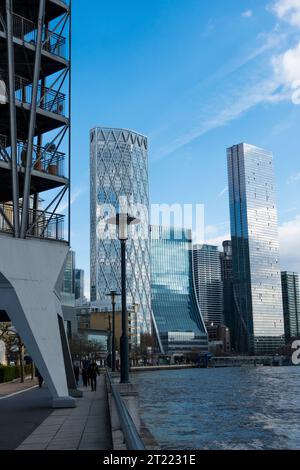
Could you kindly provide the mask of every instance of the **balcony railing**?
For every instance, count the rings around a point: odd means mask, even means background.
[[[53,214],[48,212],[44,212],[40,210],[36,210],[30,209],[28,218],[27,229],[30,230],[28,234],[30,236],[37,238],[51,239],[60,241],[64,241],[64,216],[59,214]],[[11,223],[13,219],[13,206],[10,204],[0,204],[0,207],[7,218]],[[13,233],[12,229],[0,212],[0,232]],[[36,225],[30,229],[33,224],[35,220],[37,221]],[[21,215],[21,207],[20,209],[20,217]]]
[[[17,14],[13,14],[13,32],[14,36],[18,38],[27,43],[31,44],[35,46],[37,41],[37,25],[33,22]],[[66,38],[55,33],[44,26],[43,29],[43,34],[42,38],[43,50],[47,51],[62,58],[66,58],[65,54]]]
[[[43,147],[34,144],[33,148],[32,169],[52,175],[61,177],[65,177],[65,154],[61,152],[58,152],[53,144],[49,144]],[[11,155],[11,149],[8,145],[8,141],[6,136],[0,134],[0,160],[8,162]],[[21,166],[25,166],[27,154],[27,143],[18,140],[17,147],[17,163]]]
[[[37,104],[38,107],[47,111],[64,116],[65,116],[65,94],[40,85],[38,85]],[[16,75],[15,80],[15,98],[22,103],[31,104],[32,94],[32,83],[26,79],[22,77]]]

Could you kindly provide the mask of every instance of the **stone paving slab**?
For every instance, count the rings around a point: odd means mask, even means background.
[[[92,392],[87,389],[82,389],[83,393],[83,398],[76,399],[76,408],[54,410],[48,418],[16,449],[19,450],[112,450],[112,439],[105,381],[104,376],[101,376],[98,382],[97,392]]]

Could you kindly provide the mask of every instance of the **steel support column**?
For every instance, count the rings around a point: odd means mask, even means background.
[[[8,64],[9,92],[10,123],[11,156],[12,191],[14,236],[19,238],[19,187],[18,180],[17,157],[17,126],[16,117],[15,94],[15,73],[14,58],[13,35],[12,6],[12,0],[6,0],[6,9],[7,31],[7,42]]]
[[[44,26],[45,8],[46,0],[40,0],[39,7],[38,26],[36,47],[34,71],[32,89],[32,93],[30,117],[28,137],[28,142],[26,164],[24,187],[23,197],[22,214],[20,236],[22,238],[26,238],[29,205],[30,189],[31,182],[32,160],[33,145],[35,124],[36,124],[36,115],[37,101],[38,85],[40,74],[42,44],[43,24]]]

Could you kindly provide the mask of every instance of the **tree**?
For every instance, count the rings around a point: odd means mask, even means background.
[[[131,352],[131,358],[136,365],[140,359],[142,359],[145,366],[146,365],[147,365],[148,360],[151,356],[153,349],[155,345],[155,340],[153,336],[151,334],[147,333],[142,333],[140,336],[140,344],[137,346],[132,347]]]
[[[103,351],[103,345],[96,341],[90,341],[83,337],[77,336],[79,335],[74,335],[69,342],[70,350],[73,359],[77,358],[81,361],[83,358],[87,357],[90,359],[95,360],[99,352]]]
[[[20,368],[20,377],[22,384],[25,380],[24,363],[24,344],[20,336],[11,324],[12,323],[0,323],[0,339],[4,342],[6,350],[6,357],[11,353],[17,352],[18,360]]]

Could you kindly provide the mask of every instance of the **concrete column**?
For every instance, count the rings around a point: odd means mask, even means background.
[[[51,241],[35,239],[17,239],[4,235],[0,235],[0,310],[5,310],[22,338],[28,350],[44,379],[52,395],[54,407],[75,407],[75,400],[69,396],[58,317],[61,313],[55,292],[55,285],[64,265],[69,248],[67,244]]]

